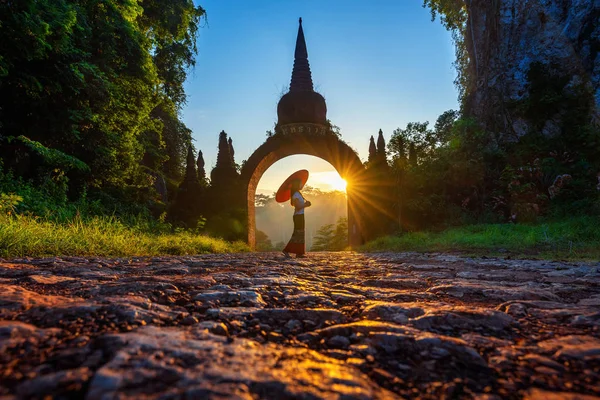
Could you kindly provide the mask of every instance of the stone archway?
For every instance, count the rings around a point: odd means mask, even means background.
[[[377,205],[371,200],[369,187],[377,184],[367,177],[367,172],[356,152],[336,135],[331,129],[331,125],[327,118],[327,106],[323,96],[314,91],[302,23],[300,18],[289,92],[282,96],[278,103],[277,110],[278,120],[274,134],[251,155],[242,168],[241,176],[244,187],[248,219],[247,228],[249,245],[254,249],[256,225],[255,220],[255,196],[258,183],[265,171],[272,165],[279,160],[292,155],[311,155],[329,162],[347,182],[348,236],[350,246],[355,247],[371,237],[368,228],[374,224]]]
[[[246,204],[248,215],[248,243],[253,250],[256,242],[255,196],[258,183],[267,169],[276,162],[286,157],[299,154],[314,156],[322,159],[330,163],[348,184],[346,191],[348,202],[348,243],[354,247],[363,243],[365,238],[364,221],[360,214],[361,206],[361,193],[367,184],[365,168],[354,150],[335,135],[329,134],[277,135],[271,137],[256,150],[245,163],[241,175],[245,191]]]
[[[254,250],[256,229],[255,212],[255,199],[256,189],[263,174],[269,167],[279,160],[292,155],[309,155],[317,157],[329,162],[348,183],[347,191],[348,211],[348,238],[350,246],[355,247],[363,243],[367,236],[366,227],[366,218],[369,214],[366,199],[368,183],[364,166],[355,151],[344,142],[332,133],[318,134],[277,134],[271,137],[255,151],[245,163],[241,173],[242,182],[245,188],[245,193],[248,221],[247,229],[248,233],[248,243]]]

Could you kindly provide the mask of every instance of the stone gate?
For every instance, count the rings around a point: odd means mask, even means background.
[[[349,244],[354,247],[363,243],[368,236],[368,220],[373,211],[369,204],[369,187],[372,183],[368,178],[363,164],[355,151],[332,131],[330,122],[326,119],[327,109],[325,100],[322,95],[314,91],[302,23],[300,18],[290,89],[280,100],[277,109],[278,119],[273,136],[269,137],[250,157],[245,163],[241,173],[242,183],[246,189],[245,196],[248,215],[248,243],[254,249],[256,228],[255,213],[255,196],[258,183],[264,172],[277,161],[289,156],[301,154],[314,156],[329,162],[347,182],[348,220],[348,234]]]

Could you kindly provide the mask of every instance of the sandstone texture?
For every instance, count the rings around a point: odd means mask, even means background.
[[[381,399],[410,398],[437,399],[600,399],[600,263],[578,263],[462,257],[442,254],[362,254],[345,252],[310,254],[306,260],[284,259],[281,254],[267,253],[119,259],[68,258],[0,260],[0,399],[52,398],[57,399]]]

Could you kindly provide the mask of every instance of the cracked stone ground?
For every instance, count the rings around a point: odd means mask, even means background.
[[[475,398],[480,399],[597,399],[600,394],[600,264],[464,258],[449,255],[316,253],[304,260],[287,260],[277,253],[134,259],[65,258],[0,260],[0,398],[171,399],[181,398],[218,399],[292,398],[297,399]]]

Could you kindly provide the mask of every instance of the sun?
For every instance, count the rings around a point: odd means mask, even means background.
[[[333,190],[339,191],[346,192],[347,185],[347,181],[343,179],[338,175],[339,176],[333,177],[332,177],[328,183],[329,183]]]
[[[347,181],[342,178],[337,171],[321,171],[312,173],[309,179],[308,185],[324,191],[340,191],[345,193],[347,189]]]

